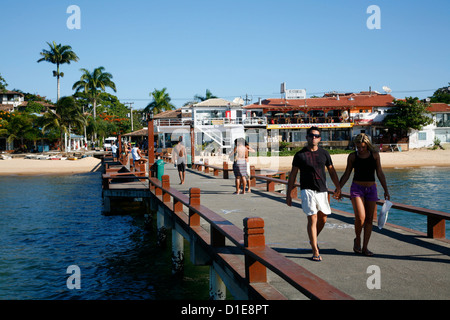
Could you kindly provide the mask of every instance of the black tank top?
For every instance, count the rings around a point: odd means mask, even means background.
[[[354,167],[354,175],[353,180],[358,181],[366,181],[370,182],[375,181],[376,160],[374,158],[372,152],[370,152],[370,155],[366,158],[359,158],[357,152],[355,152],[355,160],[353,165]]]

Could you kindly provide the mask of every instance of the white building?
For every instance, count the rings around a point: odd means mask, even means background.
[[[432,124],[426,126],[420,130],[411,130],[409,137],[409,148],[415,148],[430,147],[434,145],[434,142],[437,137],[441,144],[450,144],[450,105],[443,103],[431,103],[428,110],[432,112],[433,122]]]
[[[19,92],[11,91],[5,90],[7,91],[0,91],[0,110],[11,112],[15,111],[16,108],[24,102],[24,96],[23,94]]]
[[[229,101],[219,98],[214,98],[175,110],[166,111],[155,115],[155,134],[158,134],[158,146],[162,148],[166,148],[170,147],[177,142],[180,135],[183,136],[183,141],[190,141],[190,129],[194,128],[196,153],[201,154],[213,154],[217,155],[228,154],[233,147],[234,140],[245,136],[245,128],[256,127],[265,127],[267,123],[265,117],[254,117],[250,118],[251,114],[243,109],[242,103]],[[190,144],[186,143],[186,147],[190,148]]]

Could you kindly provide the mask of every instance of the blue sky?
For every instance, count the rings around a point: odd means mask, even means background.
[[[71,46],[80,58],[79,62],[60,66],[65,75],[61,81],[61,96],[73,94],[72,86],[81,76],[80,68],[93,69],[101,65],[113,75],[117,88],[117,95],[122,102],[134,102],[133,109],[143,109],[151,100],[149,93],[165,86],[177,108],[197,94],[203,95],[208,88],[216,95],[229,100],[247,94],[255,101],[259,98],[279,97],[280,83],[285,82],[288,89],[306,89],[308,95],[321,95],[328,91],[357,92],[370,88],[382,92],[383,85],[390,87],[394,97],[415,96],[425,98],[450,81],[450,42],[448,36],[450,29],[450,0],[411,1],[401,0],[243,0],[235,1],[195,0],[187,1],[171,0],[157,1],[147,0],[109,1],[59,0],[18,0],[3,3],[0,26],[4,36],[0,57],[0,72],[8,84],[8,89],[16,88],[56,100],[56,79],[52,75],[53,65],[46,62],[37,63],[41,51],[48,48],[46,42],[54,41]],[[71,4],[77,5],[81,12],[81,29],[68,29],[66,22],[72,14],[65,12]],[[365,12],[370,5],[377,5],[380,9],[381,29],[369,29],[365,23],[373,14]]]

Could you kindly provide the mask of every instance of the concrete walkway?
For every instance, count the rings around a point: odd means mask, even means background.
[[[251,194],[235,195],[234,176],[231,172],[228,180],[198,171],[187,170],[185,184],[181,185],[176,169],[171,164],[166,164],[164,173],[170,176],[170,186],[188,195],[190,187],[197,187],[201,189],[201,203],[242,229],[244,217],[258,216],[264,219],[265,225],[266,244],[328,282],[356,299],[450,299],[450,246],[448,242],[430,239],[392,226],[387,226],[381,230],[374,226],[369,248],[376,255],[369,257],[355,254],[352,249],[354,236],[353,217],[334,211],[329,217],[326,225],[319,237],[319,246],[323,261],[315,262],[310,259],[312,254],[306,229],[307,219],[298,200],[291,208],[287,206],[283,196],[253,188]],[[305,299],[302,295],[272,273],[268,273],[269,282],[290,299]],[[381,288],[368,288],[379,283]]]

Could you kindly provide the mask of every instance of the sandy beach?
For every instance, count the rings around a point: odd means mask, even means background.
[[[93,157],[88,157],[78,160],[44,160],[26,159],[20,158],[8,160],[0,160],[0,175],[34,175],[57,174],[72,174],[92,172],[101,169],[101,160]],[[380,153],[383,168],[431,167],[450,167],[450,150],[435,150],[418,149],[402,152],[386,152]],[[250,163],[258,169],[286,170],[290,170],[292,161],[292,157],[275,157],[271,158],[267,157],[250,157]],[[348,154],[340,154],[331,156],[336,169],[345,169]],[[222,163],[222,157],[209,157],[209,163],[218,165]]]
[[[60,174],[74,174],[92,172],[101,169],[101,160],[94,157],[87,157],[77,160],[42,160],[18,158],[7,160],[0,160],[0,175],[37,175]]]

